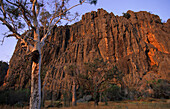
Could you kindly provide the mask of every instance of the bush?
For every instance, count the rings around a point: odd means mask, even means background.
[[[8,63],[1,61],[0,62],[0,87],[2,85],[6,74],[7,74],[8,67]]]
[[[30,90],[28,89],[25,89],[21,90],[15,90],[1,91],[0,94],[0,104],[14,105],[18,106],[19,104],[20,106],[27,105],[29,101],[30,95]]]
[[[47,106],[47,108],[54,107],[58,107],[58,108],[62,107],[63,104],[59,101],[55,102],[54,103]]]
[[[169,85],[168,81],[162,79],[158,79],[158,80],[151,83],[150,85],[152,88],[154,92],[154,97],[157,98],[165,98],[169,99],[170,97],[170,83]]]
[[[117,100],[121,100],[122,99],[120,93],[120,87],[116,85],[110,85],[110,87],[104,92],[107,93],[107,98],[112,101]]]
[[[122,16],[128,19],[132,16],[128,13],[121,13],[124,15]]]

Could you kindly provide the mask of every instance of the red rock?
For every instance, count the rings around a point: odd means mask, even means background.
[[[137,12],[129,11],[126,13],[130,14],[130,18],[128,19],[122,16],[116,16],[112,13],[110,14],[101,8],[96,12],[87,13],[82,16],[82,20],[70,26],[58,27],[53,29],[49,38],[48,36],[48,43],[44,47],[42,52],[43,56],[42,63],[42,75],[48,71],[53,73],[49,74],[57,79],[62,79],[61,75],[63,74],[62,66],[66,63],[76,63],[76,65],[80,66],[86,62],[92,61],[96,58],[102,58],[109,61],[111,63],[117,65],[118,69],[124,73],[125,75],[123,80],[126,87],[138,87],[135,89],[139,90],[142,84],[146,84],[146,77],[150,75],[149,77],[156,79],[161,79],[170,80],[170,19],[165,23],[161,23],[159,16],[151,14],[147,12],[143,11]],[[15,51],[10,61],[8,77],[5,81],[6,87],[13,87],[17,89],[20,88],[29,87],[30,83],[30,71],[31,67],[30,58],[26,59],[24,56],[25,53],[18,42],[16,46]],[[149,73],[153,71],[152,75]],[[50,87],[50,85],[46,87]]]

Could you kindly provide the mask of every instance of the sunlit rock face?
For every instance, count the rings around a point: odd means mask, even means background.
[[[72,25],[68,26],[63,26],[54,28],[51,33],[42,51],[42,77],[44,78],[48,71],[49,72],[48,77],[46,88],[49,89],[57,89],[59,85],[56,80],[64,79],[64,75],[63,66],[68,63],[73,63],[80,67],[80,71],[82,71],[81,66],[86,62],[90,62],[97,58],[102,59],[111,63],[117,66],[119,70],[125,74],[123,80],[122,87],[129,88],[134,88],[139,91],[147,91],[147,81],[154,80],[163,79],[169,81],[170,79],[170,19],[165,23],[161,23],[159,16],[143,11],[138,12],[128,11],[126,14],[130,15],[130,17],[122,16],[116,16],[112,13],[109,13],[101,8],[97,12],[93,12],[87,13],[82,16],[82,20]],[[12,58],[11,57],[8,73],[5,79],[3,87],[19,89],[20,88],[30,87],[31,61],[29,57],[25,56],[25,51],[21,47],[19,41],[16,46],[15,51]],[[51,78],[55,78],[56,81],[52,81]]]

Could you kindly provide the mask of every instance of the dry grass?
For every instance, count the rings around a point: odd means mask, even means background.
[[[156,100],[148,102],[144,101],[129,101],[113,102],[108,102],[108,103],[107,107],[103,102],[98,104],[100,105],[99,106],[95,107],[93,102],[85,103],[78,103],[78,105],[73,107],[63,107],[59,108],[55,107],[48,108],[49,109],[170,109],[170,103],[166,101],[169,101],[167,100]],[[19,107],[13,107],[5,105],[1,105],[0,108],[1,109],[28,109],[28,107],[21,108]],[[47,107],[48,104],[49,106],[50,101],[46,101],[45,106],[46,107]],[[43,109],[47,109],[47,108],[41,108]]]
[[[29,107],[22,107],[24,108],[20,107],[13,106],[5,105],[0,105],[0,109],[29,109]]]
[[[139,102],[129,102],[125,103],[124,101],[124,103],[120,102],[121,103],[115,102],[109,102],[107,106],[105,105],[103,104],[105,103],[99,103],[99,106],[95,107],[93,103],[94,102],[89,102],[91,103],[80,103],[75,107],[63,107],[60,109],[170,109],[170,104],[166,103],[155,103]],[[52,109],[56,109],[54,108],[49,108]]]

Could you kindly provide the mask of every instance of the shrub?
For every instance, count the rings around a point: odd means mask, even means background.
[[[18,105],[22,106],[28,104],[30,96],[30,90],[28,89],[24,89],[22,90],[15,90],[1,91],[0,94],[0,104],[14,105],[18,106]]]
[[[161,79],[157,79],[159,80],[153,80],[150,84],[151,88],[153,89],[154,93],[153,97],[156,98],[167,98],[167,100],[170,96],[169,97],[170,93],[170,87],[168,86],[170,86],[168,82],[168,81]]]
[[[140,97],[137,98],[138,101],[142,100],[144,98],[140,96]]]
[[[6,74],[8,69],[8,63],[1,61],[0,62],[0,87],[2,85]]]
[[[122,16],[128,19],[132,16],[128,13],[121,13],[124,15]]]
[[[112,101],[117,100],[121,100],[120,89],[120,87],[116,85],[110,85],[109,88],[104,92],[107,94],[107,98]]]

